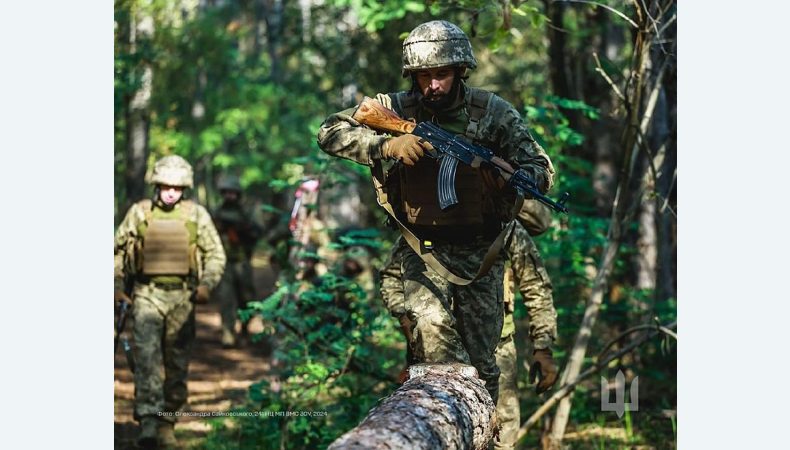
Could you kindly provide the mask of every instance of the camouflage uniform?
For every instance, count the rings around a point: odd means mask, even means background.
[[[227,258],[227,265],[220,283],[213,294],[219,301],[222,324],[222,343],[226,346],[234,346],[236,338],[235,327],[238,309],[246,307],[247,302],[256,298],[251,261],[252,253],[255,245],[262,233],[261,227],[252,219],[252,215],[244,209],[239,200],[231,202],[226,200],[211,214],[213,218],[224,248]],[[236,178],[229,177],[220,181],[218,188],[221,192],[226,190],[236,192],[240,200],[242,191],[241,186]],[[242,333],[246,335],[247,331],[247,323],[242,325]]]
[[[495,444],[496,449],[513,449],[520,425],[520,411],[517,387],[517,364],[513,315],[515,304],[514,286],[518,289],[522,296],[529,318],[529,335],[533,349],[545,349],[550,347],[557,335],[556,312],[553,304],[552,285],[537,249],[526,228],[532,228],[527,221],[517,219],[507,250],[510,265],[505,272],[505,318],[501,339],[496,351],[496,360],[501,372],[499,381],[500,389],[500,401],[497,405],[498,420],[501,428]],[[536,201],[526,201],[520,217],[525,209],[539,209]]]
[[[513,314],[514,308],[514,280],[521,293],[530,318],[529,336],[534,348],[548,348],[556,337],[556,313],[553,304],[551,283],[527,229],[538,235],[546,229],[550,214],[546,208],[534,201],[526,201],[509,241],[507,252],[509,262],[504,277],[505,301],[505,315],[501,336],[495,352],[496,362],[500,371],[499,382],[499,400],[497,406],[498,422],[501,428],[494,449],[510,449],[514,447],[520,424],[520,411],[517,386],[517,375],[518,371]],[[406,335],[410,335],[409,322],[403,320],[406,314],[406,304],[402,279],[402,259],[410,248],[400,238],[393,247],[389,258],[381,270],[381,293],[386,308],[401,324]],[[409,346],[407,350],[407,365],[415,363]]]
[[[493,355],[501,334],[503,316],[503,284],[504,256],[502,252],[486,275],[466,286],[453,285],[425,264],[417,254],[408,248],[405,252],[402,265],[406,315],[413,324],[412,348],[415,358],[422,362],[460,362],[475,365],[493,399],[497,401],[499,372]],[[469,103],[480,91],[466,86],[462,81],[462,71],[477,66],[467,36],[456,26],[445,21],[434,21],[418,26],[404,42],[404,76],[422,68],[452,66],[457,69],[451,104],[438,111],[429,109],[417,89],[407,92],[387,94],[385,101],[402,117],[414,118],[418,122],[431,120],[447,130],[459,134],[466,133],[470,124]],[[489,94],[485,115],[475,121],[475,141],[491,150],[498,156],[525,169],[544,191],[551,187],[554,170],[543,149],[534,141],[517,110],[501,97]],[[383,160],[382,147],[390,137],[363,126],[352,117],[356,107],[328,116],[318,132],[318,145],[326,153],[371,166]],[[433,235],[433,255],[453,273],[468,278],[473,277],[492,241],[490,234],[467,234],[452,239],[437,226]],[[511,204],[499,193],[491,199],[496,211],[507,211]],[[413,108],[404,111],[402,98],[419,98]],[[508,219],[498,214],[490,216],[501,228],[501,220]],[[420,239],[428,239],[428,235],[416,233]]]
[[[136,361],[134,415],[142,424],[155,422],[160,412],[174,412],[179,410],[187,400],[187,378],[190,353],[195,336],[195,313],[192,299],[195,289],[201,285],[210,290],[216,286],[222,275],[226,259],[219,237],[209,214],[204,207],[187,200],[181,200],[168,208],[157,196],[156,201],[144,200],[132,205],[117,230],[115,237],[115,291],[124,289],[124,277],[130,274],[134,277],[132,314],[134,323],[134,356]],[[180,234],[188,236],[190,251],[189,275],[145,274],[143,255],[147,255],[144,238],[151,229],[151,223],[171,223],[175,220],[184,221],[187,231],[181,229]],[[189,164],[177,155],[160,159],[155,166],[151,183],[187,187],[192,187],[192,173]],[[159,421],[175,423],[175,416],[162,416]]]

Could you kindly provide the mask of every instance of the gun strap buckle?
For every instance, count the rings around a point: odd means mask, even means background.
[[[433,242],[429,240],[420,240],[420,246],[421,254],[430,253],[433,248]]]

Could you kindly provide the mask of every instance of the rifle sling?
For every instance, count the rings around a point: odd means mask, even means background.
[[[470,279],[459,276],[453,273],[448,269],[428,250],[421,249],[420,239],[409,230],[398,218],[388,200],[387,194],[384,190],[383,183],[385,175],[380,161],[375,161],[371,170],[378,204],[395,220],[405,240],[412,249],[428,266],[445,279],[456,285],[465,286],[470,284],[487,274],[503,246],[506,237],[513,228],[514,222],[512,221],[502,229],[487,251],[481,264],[474,278]],[[514,206],[513,217],[521,210],[524,200],[523,195],[518,195]]]

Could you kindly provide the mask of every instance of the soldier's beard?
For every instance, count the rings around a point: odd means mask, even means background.
[[[418,87],[414,89],[419,93],[418,97],[421,104],[428,109],[435,112],[441,112],[451,108],[457,104],[461,90],[461,79],[457,73],[450,92],[435,99],[430,99],[421,93]]]

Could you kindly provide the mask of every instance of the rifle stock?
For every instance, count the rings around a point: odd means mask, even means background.
[[[360,104],[352,117],[361,123],[381,131],[384,131],[396,134],[407,134],[412,133],[416,125],[415,123],[401,118],[393,111],[385,107],[379,102],[371,98],[366,96]]]

